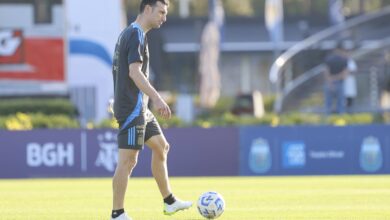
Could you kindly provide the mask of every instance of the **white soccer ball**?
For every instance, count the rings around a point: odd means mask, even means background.
[[[219,193],[211,191],[203,193],[200,197],[199,197],[197,205],[198,210],[200,214],[204,217],[208,219],[214,219],[218,217],[224,212],[225,208],[225,202],[223,198]]]

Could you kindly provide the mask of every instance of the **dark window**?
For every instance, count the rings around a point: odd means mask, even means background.
[[[44,24],[51,23],[52,21],[52,1],[48,0],[35,0],[34,3],[34,20],[35,24]]]
[[[0,0],[0,4],[28,4],[35,4],[35,1],[37,0]],[[50,3],[55,4],[62,4],[62,0],[50,0]]]

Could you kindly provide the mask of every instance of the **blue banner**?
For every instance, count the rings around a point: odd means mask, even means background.
[[[390,174],[390,125],[372,125],[370,126],[348,126],[344,127],[322,126],[313,126],[269,127],[255,126],[236,128],[174,128],[163,130],[171,147],[168,158],[168,164],[170,176],[228,176],[247,175],[251,176],[262,175],[321,175],[356,174]],[[21,131],[0,131],[0,178],[53,177],[109,177],[113,175],[117,162],[116,130],[100,130],[43,130]],[[146,147],[140,154],[137,166],[133,172],[133,176],[151,176],[150,166],[151,156],[151,150]]]
[[[378,125],[370,126],[351,126],[345,127],[323,126],[317,126],[279,127],[275,128],[265,127],[241,127],[240,132],[240,175],[310,175],[333,174],[381,174],[390,173],[390,126]]]
[[[21,131],[0,131],[0,178],[52,177],[109,177],[113,175],[117,162],[117,138],[115,130],[43,130]],[[164,131],[167,139],[170,144],[170,150],[168,158],[169,175],[174,176],[233,176],[238,175],[238,128],[215,128],[209,129],[191,128],[183,129],[169,129]],[[151,158],[151,150],[147,147],[140,153],[137,165],[133,172],[133,176],[151,176],[150,166]]]

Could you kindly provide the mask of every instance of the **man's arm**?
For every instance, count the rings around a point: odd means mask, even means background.
[[[343,80],[348,76],[349,72],[349,71],[346,67],[344,70],[335,76],[335,80]]]
[[[144,93],[150,97],[159,114],[164,118],[166,119],[171,117],[171,111],[169,107],[166,103],[161,97],[155,89],[149,82],[141,70],[142,66],[142,63],[138,62],[134,62],[136,63],[131,63],[129,66],[129,76],[134,82],[139,89]]]
[[[325,75],[325,78],[327,82],[338,81],[336,80],[341,80],[345,79],[348,75],[349,74],[349,70],[346,68],[338,74],[334,75],[330,74],[329,68],[327,66],[324,71]]]

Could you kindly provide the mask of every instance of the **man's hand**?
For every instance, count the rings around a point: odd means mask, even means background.
[[[171,111],[168,105],[167,104],[161,97],[145,76],[141,71],[142,63],[138,62],[136,62],[129,65],[129,76],[134,82],[138,88],[148,96],[149,96],[158,112],[164,119],[169,119],[171,116]]]
[[[152,99],[154,106],[157,110],[160,115],[161,116],[165,119],[169,119],[171,116],[171,111],[167,103],[159,96],[153,99]]]

